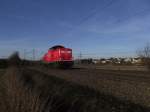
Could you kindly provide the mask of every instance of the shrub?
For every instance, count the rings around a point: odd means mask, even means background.
[[[19,56],[19,53],[18,52],[14,52],[9,58],[8,60],[8,64],[12,66],[13,64],[13,66],[17,66],[20,65],[21,60]]]

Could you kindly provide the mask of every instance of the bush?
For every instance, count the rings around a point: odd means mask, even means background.
[[[20,65],[21,61],[20,56],[19,58],[19,53],[18,52],[14,52],[9,58],[8,60],[8,64],[12,66],[13,64],[13,66],[17,66]]]
[[[0,59],[0,68],[7,68],[8,64],[8,60],[6,59]]]

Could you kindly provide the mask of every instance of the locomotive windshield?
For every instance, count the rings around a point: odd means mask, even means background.
[[[60,48],[64,48],[66,47],[59,45],[58,45],[51,47],[50,50],[54,50]]]

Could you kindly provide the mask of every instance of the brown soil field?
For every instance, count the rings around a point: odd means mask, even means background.
[[[109,70],[121,70],[136,71],[148,71],[147,67],[146,66],[132,65],[100,65],[92,64],[88,64],[82,65],[84,64],[80,65],[79,64],[77,65],[76,63],[75,67],[84,68],[96,69]]]
[[[71,82],[92,88],[93,88],[98,91],[105,94],[109,94],[114,96],[122,100],[128,100],[137,104],[144,105],[142,106],[150,107],[150,73],[146,71],[139,71],[121,70],[123,71],[117,70],[111,70],[91,69],[87,68],[81,69],[73,69],[67,70],[55,69],[45,68],[37,67],[39,68],[33,67],[35,68],[29,68],[32,69],[37,70],[45,73],[51,76],[55,76],[66,80]]]
[[[1,79],[1,78],[5,72],[5,69],[0,69],[0,81]]]

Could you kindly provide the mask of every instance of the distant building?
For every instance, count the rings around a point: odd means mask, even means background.
[[[93,59],[92,58],[86,59],[81,59],[80,62],[82,64],[110,64],[123,65],[127,65],[125,64],[129,65],[133,64],[138,65],[142,63],[142,59],[137,57],[132,58],[130,57],[125,58],[117,57],[112,57],[110,58]],[[77,60],[74,62],[79,62]]]
[[[99,64],[100,62],[100,60],[98,59],[94,59],[92,60],[93,64]]]
[[[132,64],[138,64],[142,63],[142,59],[140,58],[133,58],[132,60]]]
[[[104,59],[100,59],[100,64],[106,64],[107,62],[107,60],[103,58]]]

